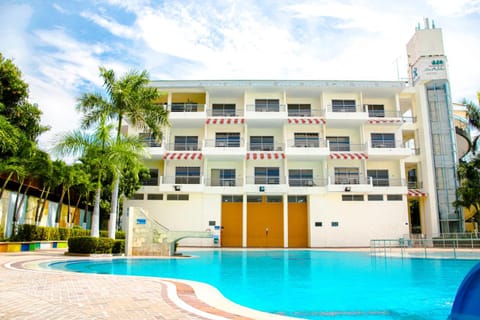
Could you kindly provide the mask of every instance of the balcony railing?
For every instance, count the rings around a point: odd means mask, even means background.
[[[359,105],[351,106],[337,106],[327,105],[327,106],[326,110],[329,112],[348,113],[362,112],[366,112],[363,107],[364,106]]]
[[[324,111],[320,109],[313,109],[311,110],[288,110],[288,117],[319,117],[324,115]]]
[[[329,147],[330,151],[339,152],[354,152],[365,151],[366,149],[366,144],[350,144],[338,143],[330,141],[329,143]]]
[[[244,147],[244,139],[234,140],[235,139],[229,140],[228,140],[209,139],[205,140],[205,147],[214,148],[237,148]]]
[[[201,176],[164,176],[162,180],[163,184],[203,184],[202,180],[203,180]]]
[[[168,151],[201,151],[202,147],[201,143],[170,143],[166,145]]]
[[[406,116],[402,116],[402,119],[404,123],[409,123],[411,124],[416,123],[417,119],[416,117]]]
[[[249,151],[283,151],[284,149],[284,144],[282,143],[250,143],[248,147],[249,147]]]
[[[246,179],[246,183],[249,184],[270,184],[272,185],[285,184],[286,179],[285,177],[277,176],[247,176]]]
[[[213,117],[241,117],[245,114],[244,113],[243,109],[227,110],[219,110],[207,109],[207,115]]]
[[[372,177],[372,183],[373,187],[381,187],[400,186],[405,186],[405,181],[404,179],[396,178],[376,178]]]
[[[386,140],[374,140],[370,142],[370,146],[373,148],[400,148],[404,147],[404,143],[400,140],[390,140],[384,139]]]
[[[323,186],[327,185],[327,179],[325,179],[317,177],[311,178],[293,178],[289,177],[288,182],[289,186],[292,187],[314,187]]]
[[[409,189],[419,189],[423,188],[423,182],[419,181],[408,181],[407,184]]]
[[[227,178],[213,179],[209,178],[211,179],[206,179],[206,182],[205,182],[207,186],[214,186],[229,187],[242,186],[243,184],[243,178]]]
[[[158,177],[152,177],[154,178],[142,179],[141,181],[141,185],[144,186],[157,186],[159,185],[159,181]]]
[[[401,116],[401,115],[400,111],[394,111],[376,110],[365,110],[368,112],[368,116],[370,117],[379,118],[400,118]]]
[[[261,105],[251,104],[247,104],[245,109],[249,112],[286,112],[287,110],[287,106],[286,104],[272,105]]]
[[[349,174],[336,174],[334,177],[334,184],[338,185],[342,185],[363,184],[371,184],[371,179],[368,177],[353,174],[347,175]]]
[[[189,103],[173,103],[167,106],[169,111],[174,113],[181,112],[205,112],[206,108],[205,104]]]
[[[323,148],[327,147],[327,141],[324,139],[320,138],[316,140],[312,139],[304,140],[305,139],[288,140],[287,142],[287,146],[293,148]]]

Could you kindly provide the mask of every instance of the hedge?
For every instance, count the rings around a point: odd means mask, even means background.
[[[108,253],[112,253],[112,248],[115,242],[115,240],[108,238],[99,238],[87,236],[83,236],[81,237],[73,237],[68,239],[69,253],[98,254]]]
[[[67,240],[72,237],[90,236],[90,230],[87,230],[76,227],[70,228],[66,228],[46,227],[27,224],[22,224],[17,227],[17,234],[11,237],[9,241],[48,241]],[[125,231],[116,231],[116,239],[125,239]],[[99,236],[107,238],[108,236],[108,231],[102,230]]]

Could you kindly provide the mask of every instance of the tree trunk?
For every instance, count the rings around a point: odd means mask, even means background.
[[[36,226],[39,219],[38,217],[39,217],[40,208],[42,204],[42,200],[46,190],[46,186],[44,184],[44,188],[43,186],[41,194],[37,201],[37,205],[36,207],[34,221],[34,223]]]
[[[112,192],[111,207],[111,211],[109,220],[108,233],[108,237],[114,239],[115,239],[117,214],[118,193],[119,189],[119,181],[120,179],[119,174],[115,179],[113,188]]]
[[[80,215],[80,210],[79,206],[81,199],[81,194],[79,194],[77,201],[75,205],[74,214],[72,218],[72,222],[74,225],[76,216],[75,212],[76,214],[77,210]],[[79,222],[79,226],[81,224],[80,220]]]
[[[41,221],[41,217],[43,216],[44,212],[44,211],[48,197],[51,187],[49,186],[46,192],[46,194],[44,200],[42,204],[41,211],[40,209],[39,221]]]
[[[101,187],[101,183],[100,176],[101,178],[101,173],[100,171],[99,176],[97,182],[97,186],[95,194],[94,207],[92,215],[91,228],[91,236],[94,237],[99,237],[99,233],[100,213],[100,207]]]
[[[70,190],[71,189],[67,188],[67,226],[69,227],[71,226],[71,222],[70,203]]]
[[[61,197],[60,198],[57,209],[55,222],[58,223],[58,227],[59,225],[59,224],[61,216],[61,211],[64,197],[66,192],[64,188],[62,187]]]
[[[15,212],[16,218],[15,220],[18,221],[20,217],[20,210],[24,203],[26,198],[27,198],[27,193],[31,186],[31,185],[30,181],[23,193],[20,202],[16,208]]]
[[[11,172],[10,172],[7,178],[4,182],[0,191],[0,199],[2,198],[4,191],[7,185],[14,173],[13,171]]]

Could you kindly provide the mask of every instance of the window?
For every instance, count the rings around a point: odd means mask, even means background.
[[[199,150],[198,147],[198,136],[175,136],[175,139],[174,150],[180,151],[193,150]]]
[[[368,197],[368,201],[383,201],[383,195],[379,194],[369,194]]]
[[[151,147],[161,147],[161,141],[157,141],[153,136],[151,133],[145,132],[143,133],[139,133],[139,137],[142,139],[146,146]]]
[[[274,149],[274,137],[272,136],[251,136],[250,139],[250,150],[253,151],[273,151]]]
[[[277,99],[256,99],[255,102],[255,111],[258,112],[278,112],[279,110],[279,100]]]
[[[147,200],[163,200],[163,194],[147,194]]]
[[[193,102],[186,102],[188,103],[180,102],[176,102],[171,104],[171,112],[197,112],[198,108],[197,103]]]
[[[378,104],[368,104],[370,105],[365,105],[365,107],[368,112],[369,117],[385,117],[384,105]]]
[[[290,169],[289,172],[289,185],[292,186],[312,186],[314,185],[313,180],[313,170],[311,169]]]
[[[170,201],[185,201],[189,200],[189,195],[187,194],[167,194],[167,200]]]
[[[298,196],[294,195],[296,196],[288,196],[288,202],[291,203],[307,203],[307,196]]]
[[[224,133],[218,132],[216,135],[215,143],[215,147],[240,147],[240,133],[234,132],[228,132]]]
[[[247,196],[247,202],[254,202],[259,203],[263,202],[263,196],[257,195],[251,195]]]
[[[213,104],[212,107],[212,116],[228,116],[232,117],[236,115],[236,108],[235,104]]]
[[[211,185],[214,186],[235,186],[236,184],[235,169],[212,169],[211,172]]]
[[[158,169],[149,169],[150,178],[143,179],[141,180],[141,184],[144,186],[154,186],[158,185]]]
[[[295,133],[294,135],[295,143],[295,147],[319,147],[319,134],[317,133]]]
[[[332,222],[331,223],[331,227],[338,227],[339,226],[339,222],[335,221],[334,221]]]
[[[374,186],[389,186],[389,183],[388,170],[367,170],[367,176],[372,178],[373,187]]]
[[[395,148],[395,135],[392,133],[371,133],[371,138],[372,148]]]
[[[200,167],[176,167],[175,183],[178,184],[199,184],[200,182]]]
[[[144,200],[144,194],[142,193],[136,193],[132,196],[131,200]]]
[[[243,196],[241,195],[226,195],[222,196],[222,202],[234,202],[239,203],[243,202]]]
[[[293,117],[304,117],[311,116],[311,105],[309,104],[288,104],[288,116]]]
[[[315,227],[322,227],[323,225],[323,223],[321,222],[315,222]]]
[[[282,203],[283,201],[283,197],[281,196],[266,196],[266,202],[271,203]]]
[[[329,143],[329,147],[330,151],[350,151],[350,146],[349,137],[347,136],[327,136],[327,139]]]
[[[390,201],[401,201],[403,200],[403,196],[400,194],[388,194],[387,196],[387,200]]]
[[[358,194],[343,194],[342,197],[342,201],[364,201],[364,195]]]
[[[255,167],[255,184],[278,184],[280,183],[279,174],[279,168],[277,167]]]
[[[349,167],[337,167],[339,168],[335,168],[335,184],[359,184],[360,182],[359,168]]]
[[[356,104],[355,100],[332,100],[332,112],[356,112]]]

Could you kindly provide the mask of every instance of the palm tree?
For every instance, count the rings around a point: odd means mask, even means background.
[[[477,150],[477,143],[480,136],[478,133],[480,130],[480,109],[475,103],[464,98],[462,102],[462,104],[466,106],[467,112],[467,117],[470,128],[474,130],[475,132],[473,137],[472,146],[472,153],[475,154]],[[479,94],[479,101],[480,99],[480,92]]]
[[[161,129],[168,124],[168,111],[162,106],[154,103],[159,97],[159,93],[157,89],[147,86],[149,82],[148,72],[144,71],[140,73],[132,71],[119,78],[117,78],[113,70],[108,70],[100,66],[100,76],[103,78],[106,97],[99,94],[84,94],[79,100],[78,109],[84,113],[85,115],[82,121],[84,127],[88,127],[103,115],[106,115],[110,119],[116,121],[117,125],[116,134],[116,143],[120,143],[121,129],[124,121],[126,117],[132,125],[148,130],[152,135],[156,139],[160,138],[162,133]],[[115,234],[115,223],[117,215],[117,208],[120,177],[121,170],[114,170],[114,184],[112,190],[110,221],[114,221],[108,225],[114,229],[109,228],[109,237],[114,238]]]
[[[474,218],[480,223],[480,215],[479,217],[480,209],[480,157],[477,157],[468,162],[464,162],[460,163],[458,170],[458,174],[460,182],[460,185],[457,189],[457,196],[458,200],[454,202],[454,206],[461,206],[471,210],[473,208],[475,211]]]

